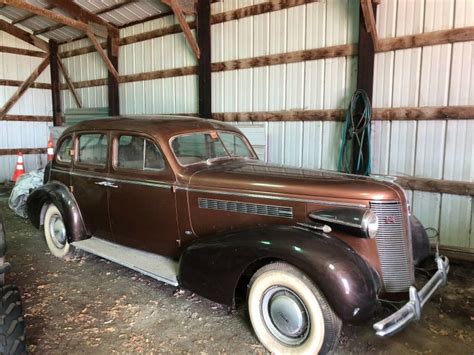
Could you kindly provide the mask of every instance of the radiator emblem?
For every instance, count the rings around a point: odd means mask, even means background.
[[[395,224],[396,222],[396,218],[393,216],[387,216],[384,218],[385,224]]]

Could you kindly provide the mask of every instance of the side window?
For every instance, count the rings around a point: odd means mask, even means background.
[[[72,159],[70,155],[70,151],[72,148],[72,137],[67,137],[67,138],[63,140],[57,152],[56,159],[58,162],[63,163],[70,163]]]
[[[79,136],[79,147],[78,162],[85,164],[88,164],[100,166],[105,166],[107,159],[107,136],[104,134],[83,134]]]
[[[163,157],[160,150],[156,146],[154,143],[142,137],[127,135],[123,135],[118,138],[117,157],[117,161],[116,166],[119,168],[141,170],[145,171],[148,170],[163,170],[165,166]]]

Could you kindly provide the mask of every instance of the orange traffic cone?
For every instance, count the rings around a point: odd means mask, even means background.
[[[17,181],[19,177],[25,173],[24,165],[23,160],[23,153],[21,152],[19,152],[17,156],[17,162],[16,167],[14,173],[12,177],[12,181],[15,182]]]
[[[53,160],[54,152],[54,144],[51,135],[48,141],[47,150],[47,157],[48,161],[52,161]]]

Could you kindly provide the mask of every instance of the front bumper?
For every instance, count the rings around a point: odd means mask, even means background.
[[[409,292],[410,300],[404,306],[394,313],[386,318],[378,322],[373,325],[377,335],[383,337],[390,336],[406,327],[411,321],[420,319],[421,315],[421,309],[430,298],[436,290],[445,285],[447,281],[447,275],[449,271],[449,259],[443,256],[436,256],[435,260],[438,268],[437,272],[433,276],[424,286],[419,292],[415,287],[411,286]]]

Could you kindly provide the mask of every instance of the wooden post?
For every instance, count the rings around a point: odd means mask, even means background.
[[[360,5],[359,33],[358,52],[357,88],[366,92],[371,102],[372,102],[373,90],[373,79],[374,69],[375,49],[373,39],[371,35],[367,30],[365,23],[364,13]],[[366,161],[357,169],[356,163],[359,156],[360,146],[357,139],[352,139],[352,173],[357,174],[363,174],[366,170],[368,161]],[[363,157],[368,157],[368,140],[365,138],[365,143],[362,148]],[[362,112],[355,117],[355,125],[357,128],[361,120]],[[373,3],[369,6],[373,6],[374,14],[376,14],[376,4]]]
[[[197,5],[197,40],[200,51],[200,56],[198,61],[199,91],[199,116],[203,118],[211,118],[212,114],[212,103],[211,99],[212,97],[211,74],[211,40],[210,9],[210,0],[198,0]]]
[[[58,59],[58,45],[56,41],[50,39],[49,43],[50,63],[51,84],[52,100],[52,108],[53,122],[54,126],[62,126],[63,124],[62,112],[60,94],[60,81]]]
[[[108,96],[109,116],[119,116],[120,114],[119,86],[118,78],[109,71],[108,74]],[[107,38],[107,56],[114,68],[118,71],[119,40],[118,36],[113,37],[109,35]]]

